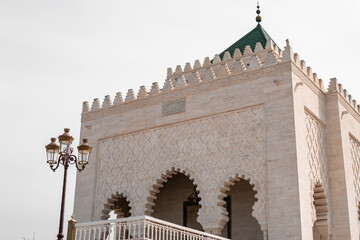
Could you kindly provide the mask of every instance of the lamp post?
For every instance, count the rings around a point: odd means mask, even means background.
[[[61,164],[64,166],[64,171],[63,184],[61,205],[60,218],[59,228],[59,232],[57,236],[58,240],[62,240],[64,237],[63,230],[64,214],[65,200],[66,190],[67,174],[67,170],[70,164],[74,164],[80,173],[88,163],[90,154],[92,149],[89,145],[87,139],[83,139],[83,144],[77,147],[78,149],[78,159],[73,153],[73,149],[71,145],[74,139],[69,133],[71,129],[65,128],[63,134],[58,137],[59,142],[60,146],[56,144],[56,138],[51,138],[51,142],[46,146],[45,145],[47,156],[47,162],[50,166],[51,169],[55,172]]]

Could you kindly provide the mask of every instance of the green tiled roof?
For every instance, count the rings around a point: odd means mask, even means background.
[[[255,28],[243,37],[219,54],[220,58],[222,59],[226,51],[229,51],[230,55],[232,56],[236,48],[239,48],[242,54],[244,53],[244,50],[247,45],[250,45],[251,49],[254,51],[257,42],[260,42],[264,49],[266,45],[266,42],[270,39],[271,39],[275,45],[275,43],[272,39],[260,24],[258,24]]]

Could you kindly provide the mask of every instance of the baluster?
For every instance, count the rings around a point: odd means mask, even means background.
[[[151,239],[154,240],[156,239],[155,233],[156,235],[155,231],[156,231],[154,224],[152,222],[151,233]]]
[[[103,228],[99,227],[98,227],[97,231],[98,229],[98,239],[102,238],[101,237],[101,229]]]
[[[89,235],[89,240],[94,240],[95,239],[94,234],[95,234],[94,229],[94,227],[91,227],[90,236]]]
[[[82,229],[80,229],[79,232],[79,236],[78,240],[81,240],[82,233]]]
[[[137,222],[136,224],[137,226],[138,232],[137,230],[138,234],[138,238],[140,239],[141,235],[142,225],[141,227],[141,222]]]
[[[103,230],[103,239],[105,240],[106,238],[106,225]]]
[[[126,236],[125,238],[126,234],[127,227],[126,223],[124,223],[123,228],[123,240],[125,240]]]
[[[132,234],[130,234],[132,239],[135,239],[136,237],[136,230],[135,232],[136,228],[136,224],[135,226],[134,222],[130,223],[130,224],[132,228]]]
[[[145,239],[146,235],[146,224],[145,220],[142,222],[140,222],[141,230],[140,229],[141,233],[141,239]]]
[[[76,228],[75,233],[75,240],[81,240],[79,238],[80,232],[79,228]]]
[[[119,240],[121,239],[121,225],[119,222],[117,225],[118,230],[117,228],[117,235],[116,239]]]
[[[158,232],[158,226],[155,225],[155,238],[153,239],[158,240],[158,236],[157,238]]]
[[[131,223],[128,223],[127,226],[127,234],[126,239],[131,239],[132,238],[131,233]]]
[[[149,231],[150,233],[150,228],[148,227],[150,227],[148,223],[146,223],[147,229],[146,228],[147,232],[147,236],[145,237],[150,238]]]

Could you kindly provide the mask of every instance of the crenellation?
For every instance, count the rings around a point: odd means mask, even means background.
[[[230,53],[227,51],[226,51],[223,57],[223,61],[228,61],[232,59]]]
[[[168,68],[167,71],[167,78],[171,78],[169,77],[173,76],[174,73],[173,72],[172,68]]]
[[[103,108],[109,107],[113,105],[110,95],[106,95],[103,102],[102,107]]]
[[[140,99],[145,98],[148,94],[148,93],[145,86],[143,84],[142,87],[141,85],[138,93],[137,98],[138,99]]]
[[[100,101],[99,98],[95,98],[92,105],[91,110],[92,111],[98,110],[101,109]]]
[[[221,58],[220,58],[219,54],[217,54],[214,56],[213,63],[213,64],[220,63],[221,62]]]
[[[88,103],[88,101],[84,101],[83,104],[82,113],[86,113],[90,111],[89,101]]]
[[[277,45],[275,45],[274,48],[274,52],[279,56],[281,56],[281,52]]]
[[[169,91],[173,89],[174,89],[174,87],[171,79],[169,78],[168,77],[165,81],[162,91],[165,92]]]
[[[286,41],[286,46],[283,54],[282,61],[290,61],[288,60],[294,61],[294,55],[292,51],[292,49],[290,45],[288,38]]]
[[[294,53],[294,61],[297,66],[300,66],[300,58],[298,53]]]
[[[306,64],[305,60],[301,60],[300,63],[300,67],[303,72],[306,72]]]
[[[174,72],[171,67],[167,69],[167,76],[162,89],[160,89],[158,83],[154,83],[148,93],[145,86],[141,86],[136,97],[133,90],[129,89],[124,100],[121,92],[117,93],[113,103],[112,103],[109,95],[105,97],[102,107],[95,102],[91,108],[91,111],[124,103],[144,98],[150,95],[155,95],[172,90],[176,88],[182,88],[190,85],[199,83],[217,78],[225,77],[230,75],[235,74],[269,65],[278,63],[281,59],[279,54],[281,53],[272,40],[268,40],[265,49],[263,47],[260,42],[256,44],[254,52],[249,45],[245,47],[243,55],[239,49],[235,49],[232,58],[230,52],[225,52],[222,60],[217,53],[211,61],[209,57],[205,57],[203,64],[198,60],[195,61],[193,68],[188,61],[185,65],[183,71],[181,65],[177,65]],[[86,107],[85,106],[83,112],[87,112]]]
[[[274,50],[274,44],[272,40],[270,39],[268,40],[267,40],[265,48],[267,50]]]
[[[317,73],[313,73],[313,80],[316,85],[319,86],[319,81]]]
[[[257,42],[254,50],[255,53],[263,51],[264,49],[261,43],[259,42]]]
[[[240,58],[242,56],[241,52],[239,48],[236,48],[234,51],[233,55],[233,59],[238,58]]]
[[[347,90],[343,88],[342,84],[338,83],[338,80],[335,78],[331,78],[330,81],[328,89],[328,92],[332,92],[337,91],[349,104],[357,113],[360,113],[359,105],[357,105],[357,101],[354,99],[352,99],[352,95],[348,94],[348,92]]]
[[[122,94],[118,92],[115,97],[114,102],[112,102],[109,95],[106,96],[101,107],[97,99],[95,100],[90,108],[86,102],[83,103],[83,113],[124,103],[144,98],[150,95],[157,95],[177,88],[181,88],[207,81],[228,76],[250,70],[252,70],[290,60],[295,63],[314,84],[325,93],[325,89],[323,80],[318,78],[317,73],[313,73],[311,67],[307,67],[305,60],[300,60],[299,53],[293,53],[289,41],[286,39],[286,46],[283,52],[275,45],[272,40],[268,40],[265,49],[258,41],[253,52],[248,44],[244,50],[244,55],[238,48],[234,50],[232,58],[229,51],[224,53],[223,60],[217,53],[211,61],[209,57],[205,57],[202,65],[199,60],[195,60],[193,67],[188,61],[182,70],[181,65],[177,65],[174,73],[171,67],[167,69],[167,77],[161,90],[158,83],[154,82],[149,92],[147,91],[145,86],[141,86],[136,97],[133,90],[129,88],[124,102]],[[327,91],[331,92],[335,90],[339,92],[355,110],[357,107],[356,101],[352,100],[351,95],[348,96],[347,91],[343,89],[341,84],[338,84],[337,79],[335,78],[330,81]]]
[[[132,101],[136,99],[135,94],[133,90],[134,89],[129,89],[126,96],[125,101],[125,103],[128,102]]]
[[[190,63],[188,61],[185,65],[184,70],[184,72],[189,72],[193,70]]]
[[[183,71],[181,65],[177,65],[176,69],[175,70],[175,75],[179,75],[179,74],[183,73]]]
[[[159,87],[159,84],[156,82],[154,82],[153,81],[152,86],[150,90],[149,95],[156,95],[161,93],[161,91]]]
[[[245,53],[242,55],[249,55],[253,53],[253,52],[250,46],[248,44],[245,48],[243,53]]]
[[[195,60],[193,69],[197,69],[202,67],[200,60]]]
[[[209,57],[205,57],[203,64],[203,67],[207,67],[211,66],[211,61]]]
[[[319,84],[320,88],[324,93],[325,91],[324,81],[321,79],[319,79]]]
[[[114,100],[113,105],[118,105],[124,103],[124,101],[123,96],[121,92],[117,92]]]
[[[338,88],[337,89],[338,92],[342,95],[344,95],[343,91],[343,87],[342,84],[337,83]]]
[[[312,80],[313,80],[313,75],[312,68],[311,67],[307,67],[307,71],[306,72],[308,77]]]

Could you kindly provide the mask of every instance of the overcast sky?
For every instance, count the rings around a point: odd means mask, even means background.
[[[141,1],[105,0],[43,0],[0,0],[0,123],[2,127],[0,137],[1,162],[0,175],[0,239],[14,240],[31,238],[36,231],[36,240],[56,239],[59,216],[63,168],[53,173],[46,163],[44,146],[49,143],[51,137],[61,135],[64,127],[69,127],[78,145],[82,102],[98,98],[102,99],[108,94],[114,97],[116,92],[121,91],[125,94],[130,87],[137,93],[140,85],[145,85],[149,91],[152,82],[158,81],[161,88],[166,75],[166,69],[204,58],[219,53],[255,27],[256,0],[184,0],[180,1],[166,0]],[[330,78],[337,77],[352,96],[360,102],[360,47],[360,4],[358,0],[327,1],[301,0],[261,0],[263,26],[280,47],[285,47],[285,39],[289,38],[294,51],[325,81],[326,88]],[[73,165],[69,173],[65,219],[69,219],[72,213],[74,193],[75,173]]]

